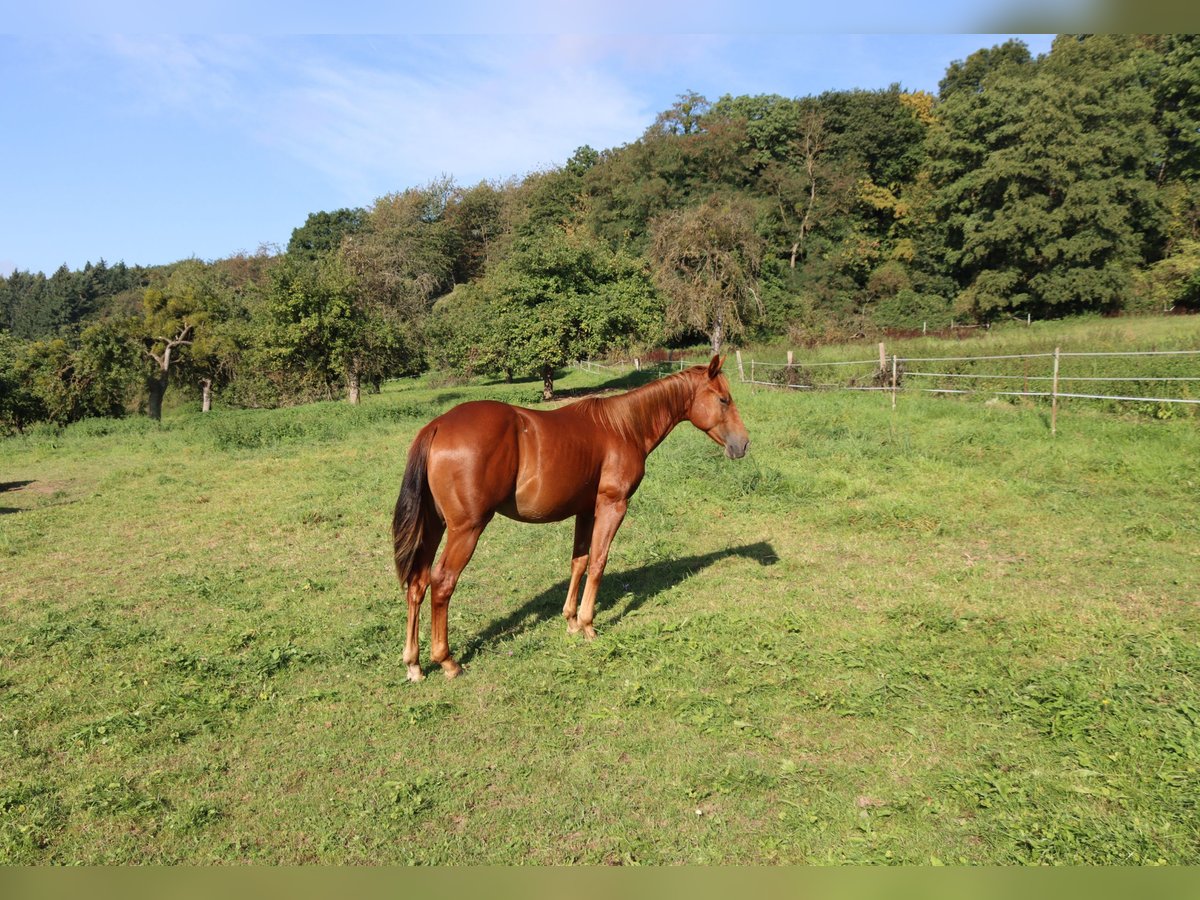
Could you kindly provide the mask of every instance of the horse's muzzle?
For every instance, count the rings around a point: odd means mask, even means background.
[[[745,456],[749,445],[749,437],[742,437],[730,436],[725,442],[725,452],[727,457],[731,459],[739,459]]]

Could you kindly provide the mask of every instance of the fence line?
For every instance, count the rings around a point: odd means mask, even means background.
[[[751,360],[751,366],[755,365],[776,368],[797,368],[801,367],[806,368],[822,366],[865,365],[876,365],[879,360],[872,359],[870,360],[836,361],[819,361],[799,363],[770,363],[761,361]]]
[[[777,388],[784,388],[796,390],[815,390],[826,389],[856,391],[891,391],[891,386],[866,386],[823,383],[804,384],[800,383],[786,383],[747,379],[743,379],[741,383],[759,385]]]
[[[696,365],[707,364],[707,361],[691,361],[683,359],[642,363],[639,357],[628,361],[613,364],[601,363],[590,359],[582,360],[573,360],[569,365],[589,372],[604,371],[614,372],[631,370],[640,371],[652,371],[660,369],[665,369],[671,371],[681,371],[685,368]]]
[[[1059,363],[1079,358],[1200,357],[1200,349],[1148,351],[1062,351],[1015,354],[939,357],[904,357],[893,353],[889,359],[881,343],[879,360],[825,361],[794,361],[790,350],[787,364],[750,360],[750,378],[741,377],[744,382],[767,386],[806,390],[830,389],[864,391],[891,391],[893,409],[898,393],[905,391],[934,394],[987,395],[1013,397],[1048,398],[1052,401],[1051,431],[1056,434],[1059,399],[1082,399],[1123,402],[1200,405],[1200,399],[1188,397],[1159,397],[1090,393],[1060,390],[1060,384],[1131,383],[1191,385],[1200,381],[1200,376],[1131,375],[1121,374],[1106,376],[1064,374]],[[816,366],[875,365],[871,375],[875,385],[846,384],[814,383],[794,384],[777,377],[770,381],[757,377],[756,367],[783,373],[798,373]],[[1053,374],[922,371],[905,371],[904,365],[928,362],[977,362],[1032,359],[1053,360]],[[1022,380],[1026,390],[1001,390],[978,387],[924,387],[902,384],[909,377],[1008,382]],[[1030,383],[1042,383],[1051,381],[1050,390],[1028,390]],[[890,384],[880,386],[880,382],[889,380]]]
[[[1155,397],[1067,392],[1058,389],[1059,383],[1133,382],[1190,384],[1200,382],[1200,376],[1090,376],[1061,374],[1058,364],[1062,358],[1200,356],[1200,349],[1152,351],[1063,351],[1016,354],[940,357],[906,357],[898,355],[886,355],[881,344],[879,359],[835,361],[794,361],[790,350],[788,364],[749,359],[749,378],[743,370],[739,352],[739,378],[742,383],[796,390],[841,390],[865,392],[891,391],[894,403],[897,394],[906,391],[935,394],[988,395],[1052,399],[1056,414],[1058,399],[1086,399],[1131,402],[1200,405],[1200,399],[1181,397]],[[1032,359],[1054,359],[1056,371],[1051,375],[998,373],[969,373],[906,371],[903,366],[909,363],[932,362],[972,362]],[[891,384],[865,385],[827,382],[795,383],[758,378],[756,368],[797,372],[818,367],[872,366],[871,377],[882,381],[890,374]],[[974,388],[922,387],[903,385],[903,380],[909,377],[1004,381],[1042,382],[1052,381],[1051,391],[1023,391]],[[587,360],[576,361],[574,365],[587,371],[616,371],[624,369],[679,371],[691,365],[704,364],[683,359],[661,361],[644,365],[637,358],[623,364],[608,364]]]
[[[1052,358],[1055,353],[1031,353],[1029,354],[995,355],[989,356],[930,357],[897,357],[900,362],[962,361],[992,360],[1013,359]]]
[[[934,388],[913,388],[916,392],[935,393],[968,394],[977,394],[984,393],[1003,396],[1075,398],[1148,402],[1200,404],[1200,399],[1176,398],[1126,397],[1107,395],[1097,395],[1059,392],[1057,394],[1049,392],[1003,391],[980,391],[964,389]],[[882,388],[879,390],[890,390],[890,388]]]
[[[1061,352],[1059,356],[1084,357],[1122,357],[1145,356],[1188,355],[1200,355],[1200,350],[1171,350],[1169,351],[1132,351],[1110,352]]]
[[[1060,376],[1060,381],[1124,382],[1200,382],[1200,377],[1136,376],[1132,377],[1118,376]],[[911,371],[906,371],[904,376],[918,376],[956,378],[1028,380],[1052,380],[1053,376],[990,374],[962,373],[935,373]],[[899,358],[902,363],[904,358]]]

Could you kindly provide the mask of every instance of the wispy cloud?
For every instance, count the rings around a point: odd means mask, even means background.
[[[136,105],[135,112],[151,115],[166,111],[189,110],[201,114],[238,107],[244,94],[242,82],[255,66],[260,43],[249,36],[111,35],[94,39],[96,48],[111,57],[126,94]]]
[[[580,143],[606,148],[634,139],[652,118],[654,109],[611,69],[614,56],[624,68],[656,63],[645,38],[427,38],[381,36],[314,43],[299,39],[111,37],[106,44],[138,106],[148,114],[172,111],[222,117],[225,127],[239,128],[247,139],[311,168],[347,194],[361,197],[407,186],[448,172],[463,181],[522,174],[534,168],[563,162]]]

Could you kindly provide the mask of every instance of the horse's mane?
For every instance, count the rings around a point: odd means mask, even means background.
[[[622,394],[606,397],[591,397],[579,401],[577,407],[599,425],[620,435],[623,439],[640,442],[646,434],[661,433],[685,413],[694,392],[692,371],[704,368],[697,366],[670,375]]]

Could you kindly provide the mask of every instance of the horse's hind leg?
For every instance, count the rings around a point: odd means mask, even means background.
[[[404,654],[408,680],[414,682],[422,680],[423,676],[419,662],[419,612],[426,591],[430,583],[432,565],[444,528],[440,520],[427,519],[417,557],[414,561],[413,573],[407,588],[407,602],[408,608],[407,631]]]
[[[447,678],[453,678],[461,674],[461,667],[450,655],[448,640],[448,606],[460,575],[472,556],[479,537],[490,518],[490,514],[481,524],[464,528],[448,527],[446,547],[432,572],[431,608],[432,616],[431,641],[431,654],[433,661],[441,665]]]

